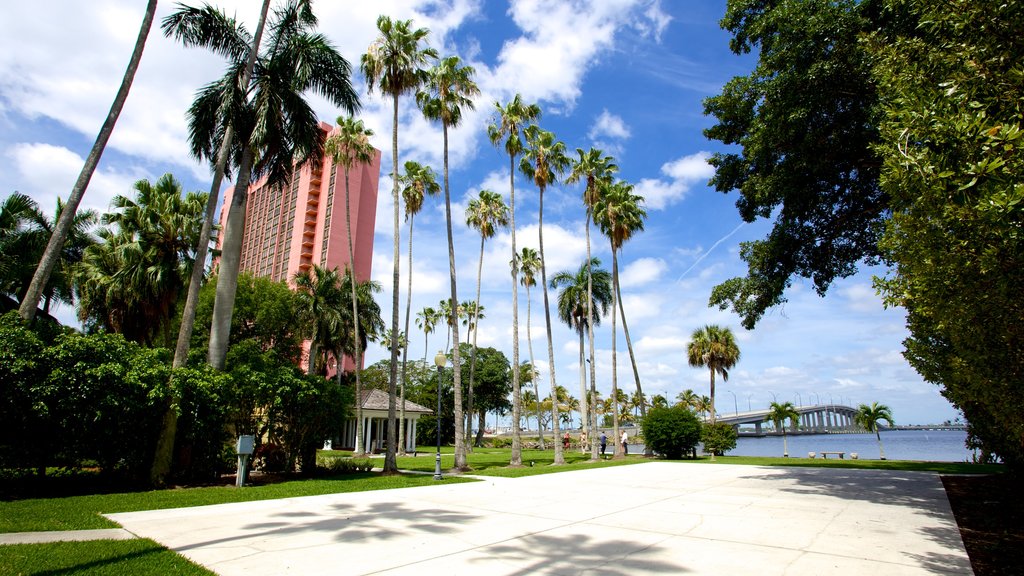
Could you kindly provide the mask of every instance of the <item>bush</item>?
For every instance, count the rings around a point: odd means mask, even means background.
[[[255,450],[252,456],[252,463],[254,468],[266,473],[280,473],[286,470],[288,460],[286,452],[280,445],[271,442],[267,442],[258,446]]]
[[[692,453],[701,438],[701,424],[695,415],[689,410],[682,406],[652,408],[642,422],[642,432],[647,446],[656,453],[660,454],[669,459],[681,459],[684,454]]]
[[[704,452],[716,455],[722,455],[726,452],[736,448],[737,442],[737,432],[733,426],[725,423],[717,423],[713,425],[708,424],[703,427],[701,439],[704,445]]]
[[[232,441],[225,425],[227,410],[224,394],[229,376],[205,364],[196,368],[182,368],[174,371],[173,382],[180,398],[177,426],[173,472],[175,478],[186,481],[214,479],[218,474],[233,472],[236,463]]]
[[[364,472],[371,472],[374,466],[372,459],[367,459],[335,458],[331,458],[326,461],[326,469],[332,474],[344,474]]]

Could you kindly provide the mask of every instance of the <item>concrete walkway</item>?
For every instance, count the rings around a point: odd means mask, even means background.
[[[756,576],[842,574],[971,574],[971,568],[941,482],[936,474],[824,468],[786,468],[654,462],[644,464],[511,479],[495,478],[476,483],[333,495],[108,515],[131,533],[154,540],[222,575],[335,574],[484,574],[491,575],[562,574],[751,574]]]

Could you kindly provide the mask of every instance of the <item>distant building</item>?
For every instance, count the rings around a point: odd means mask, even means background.
[[[284,280],[294,288],[294,276],[307,270],[314,264],[341,272],[349,267],[349,251],[345,204],[345,169],[325,155],[318,164],[310,162],[296,167],[287,185],[268,185],[266,176],[250,184],[240,264],[240,270],[278,281]],[[373,159],[368,163],[354,164],[349,171],[350,204],[355,261],[353,268],[358,282],[370,280],[381,153],[375,149]],[[220,218],[221,230],[226,225],[228,208],[235,191],[233,187],[225,192]],[[320,127],[329,136],[333,129],[331,125],[321,122]],[[346,357],[345,370],[351,370],[354,362]]]

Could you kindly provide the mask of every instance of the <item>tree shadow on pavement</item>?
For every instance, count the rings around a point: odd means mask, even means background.
[[[681,574],[693,571],[680,564],[666,561],[664,557],[667,549],[657,544],[646,544],[618,539],[598,540],[588,535],[575,534],[564,536],[556,536],[548,534],[534,534],[522,538],[489,546],[480,551],[487,553],[487,558],[478,561],[484,563],[500,562],[504,567],[519,569],[502,573],[511,575],[554,574],[576,574],[589,573],[611,576],[630,576],[638,574]],[[486,573],[486,566],[480,567]]]

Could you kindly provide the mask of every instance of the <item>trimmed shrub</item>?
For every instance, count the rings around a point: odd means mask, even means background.
[[[709,424],[704,425],[701,436],[701,440],[704,445],[704,452],[716,455],[722,455],[726,452],[736,448],[737,442],[737,432],[733,426],[725,423],[717,423],[713,425]]]
[[[683,455],[692,453],[701,438],[701,424],[695,415],[689,410],[682,406],[652,408],[642,422],[642,430],[646,445],[650,447],[654,452],[668,459],[681,459]]]

